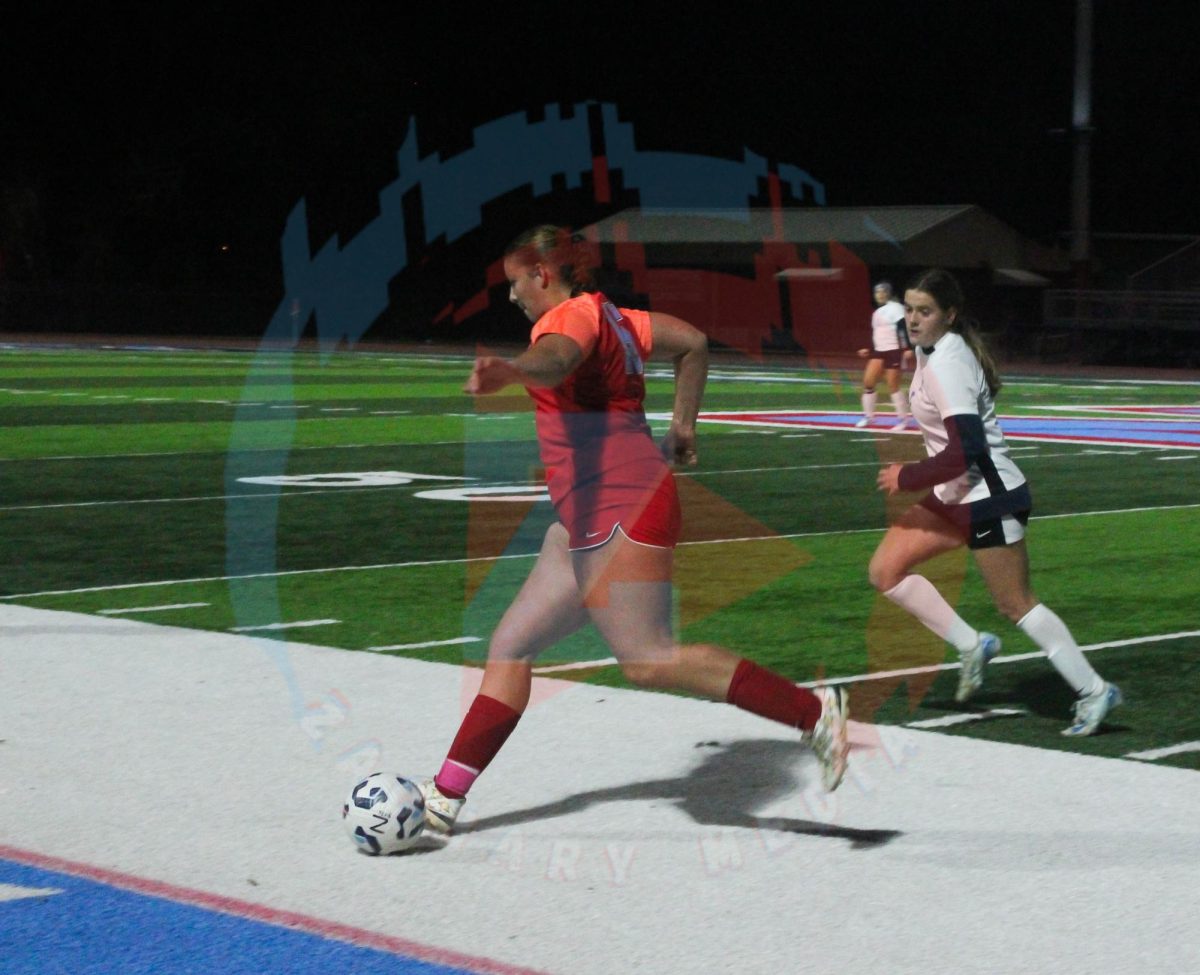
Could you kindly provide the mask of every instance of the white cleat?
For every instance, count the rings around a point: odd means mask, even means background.
[[[870,425],[872,419],[868,417],[864,417],[858,421],[854,424],[855,428],[864,428]]]
[[[433,778],[429,778],[419,783],[418,787],[425,800],[425,818],[427,827],[436,832],[449,834],[466,799],[449,798],[439,791]]]
[[[976,646],[961,655],[961,670],[955,700],[960,703],[965,703],[982,687],[984,680],[984,670],[988,662],[1001,651],[1001,640],[996,635],[981,631]]]
[[[1115,707],[1123,703],[1123,696],[1118,686],[1106,682],[1102,690],[1092,695],[1079,699],[1074,706],[1074,719],[1071,725],[1061,733],[1065,736],[1089,736],[1095,732],[1109,712]]]
[[[832,792],[838,788],[845,774],[849,749],[847,726],[849,711],[848,695],[845,689],[839,686],[818,688],[813,691],[822,702],[822,713],[809,736],[809,742],[821,767],[822,784],[826,792]]]
[[[910,425],[911,417],[904,417],[895,423],[892,428],[894,430],[900,430],[907,429]]]

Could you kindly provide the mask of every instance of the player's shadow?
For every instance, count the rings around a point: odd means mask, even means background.
[[[1072,708],[1077,699],[1062,679],[1056,672],[1050,671],[1036,676],[1023,678],[1015,683],[1010,695],[1012,699],[1021,702],[1031,713],[1068,724],[1073,714]],[[1122,711],[1117,710],[1114,715],[1106,717],[1102,725],[1092,736],[1097,738],[1106,735],[1130,730],[1130,726],[1120,723]]]
[[[482,818],[455,826],[459,834],[506,828],[579,812],[598,803],[640,801],[644,802],[667,801],[675,804],[699,824],[709,826],[753,828],[848,840],[853,850],[879,847],[901,834],[896,830],[856,829],[805,819],[776,816],[758,818],[753,811],[787,796],[802,797],[805,784],[796,776],[797,743],[781,740],[744,740],[723,745],[717,742],[701,742],[696,747],[705,751],[704,759],[689,773],[680,777],[645,781],[583,792],[545,804]]]
[[[952,695],[944,699],[930,698],[923,703],[927,707],[950,712],[975,713],[995,708],[1019,708],[1043,718],[1069,723],[1076,698],[1062,679],[1055,671],[1048,669],[1043,673],[1019,677],[989,669],[988,683],[966,703],[954,702]],[[1117,712],[1118,721],[1114,722],[1110,716],[1093,737],[1130,730],[1128,726],[1118,722],[1121,712]]]

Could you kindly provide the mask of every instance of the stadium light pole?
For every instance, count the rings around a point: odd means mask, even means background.
[[[1076,273],[1077,286],[1085,287],[1088,281],[1090,253],[1090,149],[1092,131],[1091,112],[1092,0],[1076,0],[1074,93],[1072,114],[1073,156],[1071,199],[1071,235],[1070,258]]]

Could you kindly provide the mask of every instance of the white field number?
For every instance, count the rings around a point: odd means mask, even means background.
[[[239,482],[273,486],[330,487],[381,487],[405,485],[417,481],[467,481],[471,478],[430,475],[399,471],[369,471],[365,472],[348,472],[317,474],[256,476],[238,478]]]
[[[401,471],[368,471],[308,474],[252,476],[238,478],[239,482],[260,485],[282,487],[342,487],[353,488],[402,486],[418,481],[449,482],[466,482],[473,478],[433,475]],[[526,502],[549,501],[549,496],[544,485],[509,485],[469,486],[464,484],[460,486],[417,491],[415,497],[432,500],[453,501]]]

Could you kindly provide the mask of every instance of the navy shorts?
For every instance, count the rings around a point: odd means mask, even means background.
[[[953,525],[960,536],[970,549],[982,549],[1012,544],[1023,539],[1032,508],[1032,499],[1027,483],[1003,493],[974,502],[950,505],[942,502],[930,491],[918,504]]]

